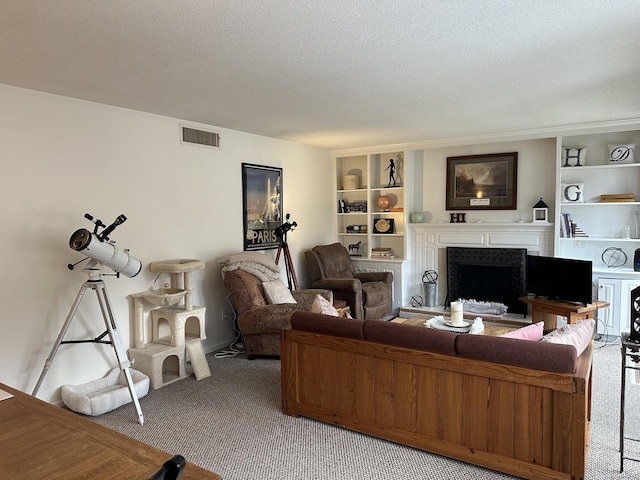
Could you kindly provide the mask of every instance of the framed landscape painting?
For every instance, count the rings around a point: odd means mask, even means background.
[[[499,210],[517,209],[517,152],[449,157],[447,159],[446,188],[446,210]]]
[[[243,202],[244,247],[244,251],[278,248],[280,241],[274,230],[282,224],[282,168],[242,163]]]

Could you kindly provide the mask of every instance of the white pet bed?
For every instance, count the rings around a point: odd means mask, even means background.
[[[97,416],[132,402],[124,374],[120,368],[113,368],[105,377],[80,385],[63,385],[61,393],[63,402],[70,409],[76,412],[91,416]],[[134,385],[134,389],[138,398],[142,398],[148,393],[150,381],[148,376],[142,372],[129,368]]]

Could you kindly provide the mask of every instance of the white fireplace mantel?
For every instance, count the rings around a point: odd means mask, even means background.
[[[553,256],[553,231],[554,225],[550,223],[497,223],[479,222],[477,223],[430,223],[410,224],[411,243],[412,247],[411,256],[411,264],[412,272],[409,276],[409,297],[423,294],[422,274],[427,270],[435,270],[438,274],[438,303],[443,305],[446,294],[446,247],[526,248],[528,253],[538,255]]]

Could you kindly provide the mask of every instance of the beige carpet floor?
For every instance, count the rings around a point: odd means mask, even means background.
[[[510,476],[304,418],[294,418],[282,414],[280,407],[280,365],[278,359],[258,359],[250,361],[242,356],[218,359],[208,355],[212,376],[199,382],[191,377],[149,393],[141,402],[146,425],[138,426],[134,407],[130,404],[96,418],[96,422],[169,452],[182,454],[187,460],[220,474],[226,480],[372,479],[435,480],[472,479],[491,480],[515,478]],[[592,480],[612,479],[628,480],[640,478],[640,463],[626,460],[623,474],[619,474],[620,458],[619,451],[620,345],[597,342],[594,357],[594,381],[591,444],[586,478]],[[627,386],[627,433],[640,438],[640,385],[634,383]],[[629,442],[629,455],[640,458],[640,442]]]

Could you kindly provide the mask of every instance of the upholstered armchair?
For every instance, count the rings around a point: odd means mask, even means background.
[[[350,308],[353,317],[359,319],[382,319],[392,312],[392,290],[393,274],[389,272],[354,272],[351,257],[345,247],[339,243],[317,246],[305,253],[306,260],[313,288],[328,289],[332,291],[335,300],[344,300]]]
[[[242,336],[246,353],[250,359],[260,356],[280,356],[280,331],[284,328],[290,328],[290,318],[294,311],[301,310],[310,311],[317,294],[332,302],[332,291],[320,289],[296,290],[290,292],[289,300],[297,303],[276,303],[283,300],[275,299],[270,286],[274,284],[281,284],[289,297],[289,292],[279,278],[274,280],[271,272],[278,273],[279,269],[271,259],[265,255],[253,252],[246,252],[242,254],[232,255],[221,260],[224,286],[230,294],[237,311],[237,325]]]

